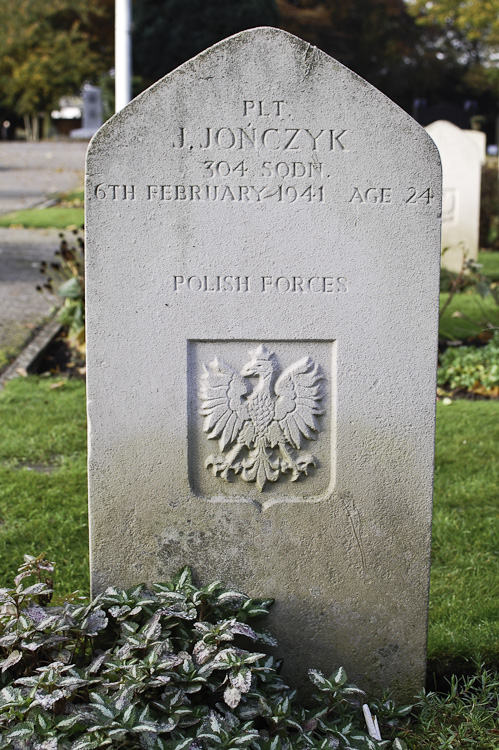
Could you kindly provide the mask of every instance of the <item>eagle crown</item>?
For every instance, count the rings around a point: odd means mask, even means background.
[[[243,377],[260,376],[260,388],[265,381],[269,382],[276,371],[277,365],[276,355],[261,344],[257,349],[248,351],[251,356],[251,360],[245,364],[240,373]]]

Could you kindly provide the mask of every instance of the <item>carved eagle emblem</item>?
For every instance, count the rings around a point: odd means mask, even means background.
[[[279,475],[289,473],[291,482],[308,473],[308,467],[317,465],[313,455],[302,450],[302,441],[315,439],[319,431],[318,417],[324,413],[320,403],[323,396],[322,382],[323,376],[318,366],[307,356],[295,362],[280,374],[276,355],[263,344],[249,352],[251,358],[239,372],[217,358],[204,366],[200,381],[201,414],[204,418],[203,429],[209,439],[218,439],[221,454],[208,456],[204,466],[211,467],[213,474],[229,480],[229,472],[240,475],[245,482],[254,482],[261,492],[266,483],[278,481]],[[253,378],[258,379],[252,389],[251,382]]]

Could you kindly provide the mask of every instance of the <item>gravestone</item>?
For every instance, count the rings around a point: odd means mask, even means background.
[[[286,678],[298,684],[312,665],[329,673],[342,663],[352,679],[370,687],[391,686],[402,698],[424,684],[432,492],[441,205],[440,166],[436,147],[422,128],[381,93],[321,51],[279,29],[262,28],[243,32],[212,47],[159,81],[106,123],[92,141],[87,158],[87,323],[91,569],[93,590],[167,578],[182,565],[190,564],[200,582],[219,579],[252,595],[276,597],[270,626],[278,638]]]
[[[443,181],[442,234],[442,266],[455,273],[460,272],[466,260],[477,260],[479,247],[479,226],[482,153],[483,146],[478,145],[481,134],[472,135],[472,131],[464,131],[447,121],[436,121],[425,128],[438,146],[442,162]]]
[[[485,132],[477,130],[464,130],[465,134],[470,138],[477,148],[479,153],[480,164],[483,168],[486,162],[487,148],[487,137]]]
[[[86,138],[90,139],[102,125],[103,119],[102,95],[100,87],[97,87],[90,84],[84,84],[82,92],[83,107],[82,114],[82,127],[71,131],[70,136],[73,138]]]

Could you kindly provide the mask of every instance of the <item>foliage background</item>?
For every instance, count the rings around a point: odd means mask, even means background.
[[[492,133],[499,91],[499,0],[367,0],[170,0],[133,0],[133,58],[135,94],[208,46],[243,29],[264,25],[278,26],[316,45],[364,77],[411,113],[414,99],[425,99],[429,105],[445,100],[461,106],[472,98]],[[0,113],[31,117],[55,108],[61,95],[77,94],[85,81],[104,84],[107,92],[113,65],[114,29],[114,0],[0,0]]]

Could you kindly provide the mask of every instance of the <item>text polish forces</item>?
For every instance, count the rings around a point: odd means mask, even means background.
[[[257,277],[226,275],[217,275],[205,274],[203,275],[173,275],[173,292],[206,292],[210,293],[219,292],[250,292],[273,293],[303,293],[307,294],[328,293],[344,293],[348,291],[346,277],[314,276],[309,277],[299,276],[261,276]]]

